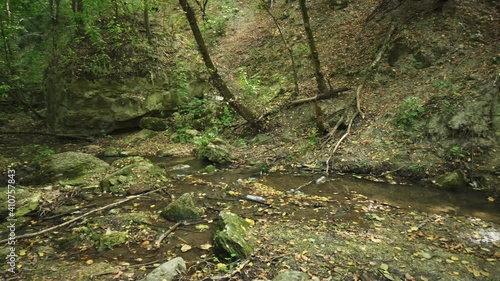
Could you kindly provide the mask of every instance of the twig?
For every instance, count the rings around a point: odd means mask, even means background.
[[[165,238],[179,226],[185,222],[183,221],[179,221],[171,227],[161,235],[158,238],[155,242],[154,245],[155,248],[159,248],[161,243],[164,239]]]
[[[88,209],[88,208],[96,206],[98,204],[88,204],[90,205],[75,208],[72,210],[58,214],[52,216],[46,217],[41,218],[40,221],[44,221],[53,219],[57,218],[70,214],[77,214],[75,213],[82,211],[80,210]]]
[[[379,175],[380,176],[384,176],[395,172],[401,170],[404,166],[405,165],[401,166],[398,168],[394,170],[384,172]]]
[[[116,202],[110,204],[88,212],[82,215],[70,220],[58,225],[33,233],[29,233],[22,235],[16,236],[17,240],[28,238],[40,235],[54,230],[70,224],[94,213],[107,209],[111,208],[124,203],[138,198],[149,194],[157,192],[164,189],[168,188],[170,187],[164,187],[159,189],[153,190],[142,194],[131,196],[123,200]],[[8,239],[0,240],[0,245],[8,241]]]

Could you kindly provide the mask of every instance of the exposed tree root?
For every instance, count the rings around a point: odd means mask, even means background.
[[[370,65],[364,70],[364,74],[360,81],[359,85],[354,96],[347,102],[344,108],[344,113],[337,123],[335,127],[328,133],[326,142],[330,142],[334,139],[336,132],[338,128],[343,122],[346,118],[348,114],[349,110],[355,103],[356,107],[355,111],[350,117],[348,123],[347,131],[343,134],[329,153],[329,156],[326,161],[326,173],[328,176],[330,164],[330,161],[342,142],[350,133],[353,121],[359,114],[363,118],[365,117],[363,112],[361,109],[361,104],[360,97],[363,88],[367,80],[371,75],[376,66],[382,57],[390,41],[390,40],[396,29],[396,25],[392,23],[386,36],[374,59]]]

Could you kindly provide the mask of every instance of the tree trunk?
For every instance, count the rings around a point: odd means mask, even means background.
[[[262,126],[252,111],[240,103],[229,89],[212,61],[200,30],[197,23],[196,17],[193,10],[188,3],[187,0],[179,0],[179,3],[185,13],[191,29],[198,46],[199,51],[210,74],[211,81],[220,93],[233,109],[243,118],[253,126],[251,127],[258,128]]]
[[[148,0],[144,0],[144,19],[146,30],[147,39],[149,44],[152,45],[152,36],[150,23],[149,16],[149,5]]]
[[[326,82],[323,75],[321,71],[319,56],[316,47],[313,33],[310,25],[308,13],[306,5],[305,0],[299,0],[300,7],[303,19],[305,31],[307,36],[310,51],[316,79],[317,84],[320,94],[326,93],[328,89],[327,88]]]
[[[321,71],[319,56],[316,47],[313,33],[310,25],[308,13],[306,5],[305,0],[299,0],[300,8],[304,24],[305,31],[307,36],[309,48],[310,49],[312,61],[315,73],[315,76],[319,92],[320,95],[327,93],[328,89],[323,75]],[[324,117],[319,103],[316,100],[314,103],[314,107],[316,115],[316,125],[319,133],[323,134],[327,132],[327,128],[324,122]]]

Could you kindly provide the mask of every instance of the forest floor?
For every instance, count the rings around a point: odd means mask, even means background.
[[[328,158],[333,170],[368,174],[385,181],[405,181],[387,174],[426,180],[451,169],[488,170],[495,158],[495,147],[486,149],[459,139],[473,138],[468,134],[436,141],[427,136],[428,131],[423,127],[401,129],[393,123],[397,113],[408,97],[415,97],[426,112],[414,121],[426,124],[441,100],[447,100],[452,112],[464,108],[456,94],[469,96],[470,100],[479,99],[483,89],[495,79],[499,67],[490,61],[497,59],[499,42],[498,13],[489,0],[474,0],[472,4],[457,3],[440,13],[428,13],[400,26],[376,72],[368,81],[361,95],[361,107],[365,117],[355,119],[350,133],[332,157],[332,149],[345,131],[326,141],[314,132],[314,111],[311,103],[291,108],[270,117],[267,130],[259,142],[243,125],[226,134],[231,143],[243,138],[247,144],[235,150],[238,160],[232,169],[244,169],[240,175],[224,168],[210,176],[197,173],[182,179],[171,178],[169,192],[155,197],[147,197],[86,219],[48,234],[18,241],[18,273],[12,280],[138,280],[151,269],[175,256],[183,256],[188,262],[188,274],[181,280],[235,280],[272,279],[282,268],[301,270],[317,280],[493,280],[500,275],[500,228],[496,198],[483,195],[484,205],[493,205],[488,217],[478,208],[476,214],[464,214],[443,203],[435,203],[435,211],[409,208],[369,197],[352,189],[357,183],[350,182],[322,194],[293,195],[286,192],[289,188],[272,181],[272,177],[245,181],[244,187],[233,184],[238,177],[253,177],[245,169],[264,165],[271,166],[271,174],[284,174],[290,187],[300,186],[320,175],[302,176],[312,171],[323,172]],[[352,89],[320,104],[332,126],[358,86],[363,69],[371,63],[388,30],[388,21],[366,23],[365,19],[379,2],[369,0],[351,2],[345,10],[325,9],[325,1],[313,1],[310,12],[325,75],[334,88],[346,86]],[[238,4],[239,11],[229,23],[227,33],[214,47],[214,60],[232,88],[241,87],[240,75],[242,66],[250,76],[260,72],[258,85],[262,88],[280,84],[285,91],[270,102],[271,106],[278,106],[290,98],[290,68],[285,50],[272,19],[262,10],[257,10],[249,0]],[[35,143],[47,145],[57,151],[76,151],[99,154],[111,146],[129,155],[155,156],[160,151],[168,151],[170,156],[185,157],[193,154],[194,145],[170,143],[171,132],[153,134],[138,132],[99,139],[91,144],[58,139],[48,136],[22,135],[17,138],[2,136],[3,158],[17,157],[21,146]],[[257,252],[249,260],[232,263],[217,260],[205,246],[210,243],[216,212],[226,208],[253,221]],[[297,27],[302,24],[296,5],[285,5],[280,2],[271,11],[279,18],[287,38],[298,57],[301,97],[315,96],[316,87],[302,32]],[[169,229],[174,224],[160,220],[158,213],[172,198],[190,191],[206,211],[202,221],[180,227],[167,238],[160,250],[151,247],[159,231]],[[98,250],[89,237],[110,231],[128,231],[127,242],[112,249]],[[14,113],[6,129],[34,131],[42,125]],[[40,222],[34,217],[21,231],[32,232],[62,223],[64,219]],[[115,201],[113,196],[93,196],[71,207],[95,203],[99,206]],[[270,206],[238,200],[239,195],[252,194],[267,197]],[[31,172],[28,162],[18,176]],[[268,105],[256,104],[256,109],[271,110]],[[452,154],[449,149],[458,146],[461,153]],[[25,157],[17,160],[28,161],[31,151],[25,151]],[[411,184],[408,189],[422,188],[423,184]],[[85,234],[84,229],[91,229],[92,235]]]

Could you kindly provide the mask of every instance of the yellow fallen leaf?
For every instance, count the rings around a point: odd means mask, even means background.
[[[185,244],[181,247],[180,251],[181,249],[181,253],[182,251],[183,253],[188,251],[192,249],[192,246],[188,245],[189,244]]]
[[[249,226],[254,226],[255,225],[255,221],[249,218],[245,218],[245,222],[246,221],[251,225]]]
[[[491,196],[490,196],[487,198],[489,202],[494,202],[495,200],[495,198]]]
[[[90,259],[85,262],[87,263],[85,264],[90,265],[94,263],[94,261]]]
[[[46,254],[44,252],[40,252],[37,254],[41,257],[42,257]]]
[[[459,258],[455,256],[451,256],[450,259],[454,261],[458,261],[459,259]]]
[[[21,256],[25,256],[26,254],[26,250],[22,249],[21,251],[20,249],[19,255]]]
[[[209,250],[212,246],[213,245],[206,243],[208,244],[203,244],[199,246],[200,249],[205,250]]]

